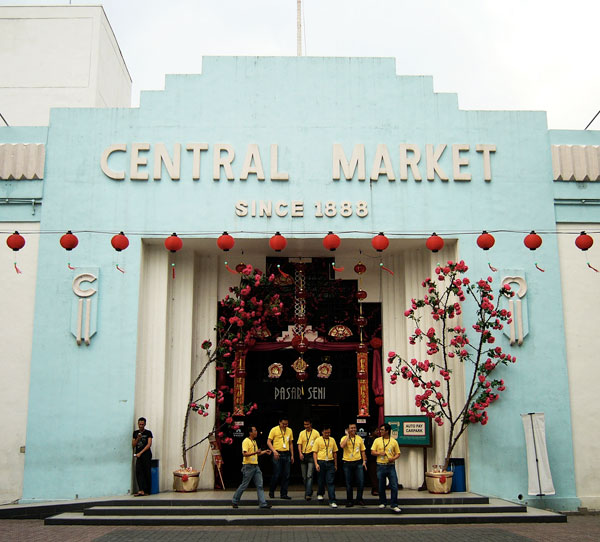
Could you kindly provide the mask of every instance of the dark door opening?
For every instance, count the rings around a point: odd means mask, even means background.
[[[294,435],[294,455],[297,460],[297,439],[305,418],[311,419],[314,428],[321,432],[324,424],[329,424],[338,446],[345,429],[350,422],[357,422],[359,433],[365,438],[376,422],[376,416],[365,419],[358,419],[358,405],[356,371],[356,353],[352,351],[340,352],[328,352],[316,350],[308,350],[304,356],[312,377],[303,382],[299,381],[291,365],[299,355],[294,349],[287,349],[271,352],[249,352],[246,363],[246,401],[258,403],[258,410],[238,421],[244,424],[244,430],[251,425],[256,425],[259,432],[257,439],[259,447],[266,449],[269,430],[278,425],[281,416],[287,416]],[[242,432],[239,432],[232,446],[222,447],[223,458],[228,468],[223,469],[227,488],[232,488],[240,483],[239,466],[241,462],[241,451]],[[272,468],[271,457],[263,456],[259,462],[267,485],[270,479]],[[332,364],[332,375],[326,379],[316,377],[316,367],[322,363]],[[279,379],[269,379],[268,367],[275,362],[283,365],[283,373]],[[302,484],[299,464],[296,460],[291,470],[290,485]],[[344,484],[341,466],[341,456],[338,457],[339,466],[335,484]],[[375,407],[372,397],[370,404]]]

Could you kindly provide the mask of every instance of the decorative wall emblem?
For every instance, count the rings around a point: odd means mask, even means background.
[[[507,276],[502,279],[501,285],[509,284],[515,293],[515,297],[508,299],[508,309],[512,314],[512,323],[505,325],[503,332],[509,339],[511,345],[518,344],[519,346],[523,344],[524,337],[528,334],[527,302],[524,298],[527,292],[527,282],[523,276]]]
[[[283,365],[280,363],[272,363],[268,368],[268,374],[269,378],[273,379],[277,379],[281,377],[283,370]]]
[[[326,379],[330,377],[332,373],[332,365],[329,363],[321,363],[317,368],[317,377],[319,378]]]
[[[71,327],[71,333],[75,336],[78,347],[83,341],[88,347],[91,342],[91,338],[96,332],[97,301],[94,297],[98,290],[90,285],[98,279],[98,269],[95,273],[89,272],[78,273],[73,280],[72,289],[76,297],[72,306]]]

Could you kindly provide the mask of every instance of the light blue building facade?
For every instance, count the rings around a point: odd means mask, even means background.
[[[510,347],[506,335],[499,342],[519,359],[503,375],[508,389],[490,410],[490,424],[470,428],[465,446],[469,491],[515,500],[528,500],[525,443],[520,413],[544,412],[548,452],[556,494],[545,498],[543,506],[574,511],[581,503],[576,484],[573,419],[562,290],[557,224],[598,223],[597,208],[580,200],[600,200],[600,183],[554,181],[552,145],[599,146],[599,132],[548,132],[545,112],[460,111],[456,94],[435,94],[431,77],[397,76],[393,58],[289,58],[205,57],[201,75],[168,76],[164,91],[143,92],[139,109],[53,109],[48,128],[0,128],[0,143],[45,143],[44,180],[5,180],[0,182],[0,198],[41,199],[33,219],[29,203],[0,207],[2,222],[39,222],[39,246],[29,398],[23,502],[126,494],[131,486],[130,435],[141,409],[135,404],[144,385],[140,373],[140,350],[146,336],[139,324],[148,247],[166,252],[161,242],[174,231],[185,241],[182,252],[165,256],[159,267],[167,278],[174,267],[185,276],[185,253],[196,258],[223,258],[214,241],[225,230],[236,237],[236,248],[268,256],[268,239],[278,230],[288,238],[295,256],[315,257],[323,252],[319,241],[330,230],[343,238],[338,254],[356,259],[372,250],[369,239],[382,230],[392,241],[391,249],[426,254],[425,240],[435,230],[470,267],[470,276],[523,276],[527,282],[527,332],[522,344]],[[406,306],[396,306],[382,285],[378,299],[397,315],[383,320],[384,351],[403,349],[389,330],[401,320]],[[386,386],[386,414],[405,414],[392,395],[412,395],[410,388]],[[78,318],[84,318],[88,299],[90,309],[90,345],[76,342]],[[79,247],[67,254],[57,242],[67,229],[79,236]],[[494,232],[496,244],[488,254],[477,247],[476,237],[483,230]],[[523,238],[533,228],[544,237],[542,247],[534,252],[523,246]],[[96,278],[81,282],[82,291],[97,290],[87,298],[74,296],[73,279],[83,272]],[[118,231],[126,232],[131,246],[117,254],[109,242]],[[169,394],[144,399],[162,409]],[[11,254],[4,253],[2,265],[12,265]],[[166,440],[167,426],[157,438]]]

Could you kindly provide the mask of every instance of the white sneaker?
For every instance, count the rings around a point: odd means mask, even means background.
[[[392,511],[396,513],[400,513],[401,511],[401,509],[397,506],[396,506],[392,508]]]
[[[379,504],[378,508],[382,509],[386,508],[386,504]]]
[[[337,504],[335,502],[331,502],[333,503],[330,503],[330,506],[333,508],[337,508]]]
[[[317,501],[323,501],[324,499],[323,495],[318,495],[317,499],[319,500]]]

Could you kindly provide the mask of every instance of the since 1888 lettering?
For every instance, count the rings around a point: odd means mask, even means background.
[[[257,200],[248,201],[240,200],[235,203],[235,214],[240,217],[264,217],[269,218],[274,215],[280,217],[292,216],[293,218],[305,216],[305,208],[304,201],[299,200],[285,201]],[[326,217],[331,218],[339,215],[345,218],[355,215],[360,218],[365,218],[368,214],[368,205],[366,201],[362,200],[354,203],[350,201],[340,201],[342,202],[328,201],[325,202],[319,201],[314,202],[314,216],[318,218]]]

